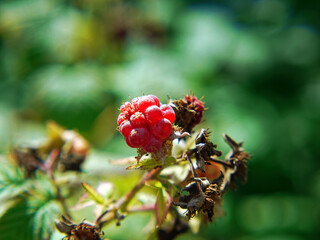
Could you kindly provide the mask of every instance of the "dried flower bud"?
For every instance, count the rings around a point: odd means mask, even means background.
[[[191,133],[192,129],[198,124],[199,124],[201,120],[203,115],[203,111],[205,110],[204,105],[204,103],[196,97],[191,95],[187,95],[183,98],[185,99],[176,100],[171,102],[170,106],[174,109],[176,117],[175,124],[181,127],[185,131]]]
[[[247,162],[250,158],[250,155],[247,151],[246,153],[242,147],[243,143],[242,141],[238,143],[229,136],[225,133],[223,136],[227,144],[231,147],[231,151],[227,154],[226,161],[230,162],[235,167],[232,169],[228,169],[230,170],[226,172],[230,175],[230,182],[225,185],[229,184],[228,185],[232,188],[235,189],[237,186],[236,182],[240,181],[242,184],[246,183],[247,179]]]
[[[30,177],[34,175],[35,171],[40,167],[43,165],[42,161],[39,157],[37,153],[37,150],[32,148],[16,148],[12,150],[11,155],[12,160],[18,165],[22,168],[23,168],[26,174],[26,177]]]
[[[218,157],[222,155],[222,151],[216,150],[217,145],[212,143],[209,138],[210,134],[207,129],[201,129],[200,133],[197,136],[195,141],[196,145],[197,146],[193,149],[190,150],[186,153],[189,155],[195,154],[196,159],[198,168],[203,172],[205,172],[205,165],[209,163],[207,162],[210,161],[210,157],[217,156],[219,156]]]
[[[67,236],[63,239],[70,240],[102,240],[103,238],[104,233],[96,226],[86,223],[83,222],[79,224],[78,225],[73,223],[69,220],[63,217],[62,221],[55,220],[55,224],[58,230],[63,233],[67,234]]]
[[[64,172],[65,171],[81,171],[81,166],[85,160],[85,159],[90,148],[90,146],[88,142],[85,138],[75,131],[66,130],[62,132],[61,136],[64,143],[62,147],[61,146],[61,151],[59,161],[59,170]]]
[[[189,219],[193,217],[197,214],[201,212],[206,213],[210,222],[213,220],[215,203],[219,202],[221,197],[220,188],[221,183],[224,176],[222,175],[212,183],[209,182],[207,178],[193,178],[194,182],[191,183],[182,189],[180,198],[178,203],[174,203],[175,205],[187,210],[186,216]],[[196,185],[200,183],[200,188]]]

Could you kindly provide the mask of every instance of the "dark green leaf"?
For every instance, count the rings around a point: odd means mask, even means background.
[[[34,240],[32,234],[32,216],[33,216],[28,206],[28,202],[25,200],[21,200],[20,203],[15,206],[8,211],[6,213],[0,220],[0,233],[1,239],[5,239],[12,240],[17,239],[30,240]]]

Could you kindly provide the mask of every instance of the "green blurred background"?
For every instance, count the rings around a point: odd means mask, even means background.
[[[102,164],[104,160],[133,155],[136,150],[128,148],[116,128],[118,109],[122,102],[143,93],[157,95],[163,103],[169,98],[180,98],[192,90],[197,97],[203,96],[208,108],[201,127],[209,127],[213,132],[212,138],[224,152],[228,150],[220,135],[225,131],[237,140],[244,140],[246,149],[254,155],[249,165],[248,184],[227,194],[224,205],[226,216],[203,229],[199,235],[183,235],[178,239],[237,239],[286,240],[319,239],[320,233],[320,175],[319,160],[320,58],[319,18],[320,2],[315,0],[227,0],[223,1],[151,0],[126,1],[122,0],[1,0],[0,8],[0,151],[6,154],[9,144],[25,144],[45,136],[45,121],[53,120],[65,127],[79,130],[91,143]],[[112,239],[140,239],[145,222],[137,219],[125,221],[122,231],[106,236]],[[87,172],[99,167],[99,161],[87,165]],[[104,174],[108,174],[107,166]]]

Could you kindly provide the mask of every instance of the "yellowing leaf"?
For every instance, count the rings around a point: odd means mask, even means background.
[[[90,185],[86,183],[82,183],[82,185],[83,187],[92,199],[93,200],[97,203],[102,205],[103,203],[104,205],[104,198]]]
[[[176,158],[169,156],[171,157],[166,157],[164,161],[164,164],[162,164],[162,162],[151,158],[143,159],[136,163],[126,168],[127,170],[132,169],[149,170],[153,169],[157,167],[166,167],[172,165],[176,163]]]

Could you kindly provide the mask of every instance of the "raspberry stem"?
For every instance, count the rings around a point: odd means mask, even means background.
[[[144,186],[146,181],[154,179],[158,176],[162,168],[156,168],[152,170],[145,173],[139,182],[132,188],[130,192],[129,192],[124,196],[119,199],[96,219],[95,224],[100,226],[102,229],[102,226],[112,220],[116,218],[116,212],[120,210],[122,212],[127,212],[127,207],[128,205],[134,197]],[[109,217],[106,219],[102,221],[102,219],[106,214],[112,212],[114,213]]]

